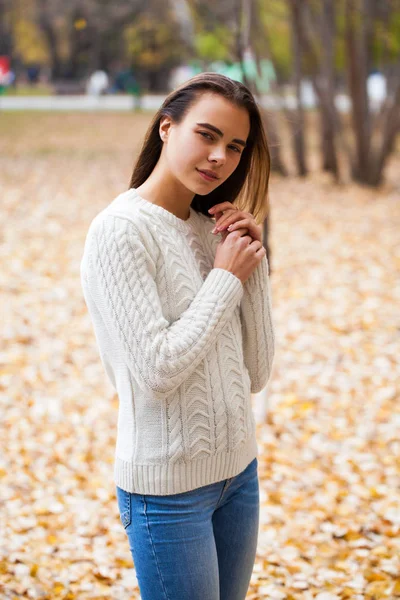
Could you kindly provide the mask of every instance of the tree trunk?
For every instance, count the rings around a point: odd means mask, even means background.
[[[282,145],[279,134],[275,115],[270,114],[260,106],[260,110],[264,127],[266,132],[270,154],[271,160],[271,171],[275,172],[285,177],[288,176],[288,171],[282,159],[281,150]]]
[[[234,44],[236,59],[239,63],[241,67],[243,82],[249,89],[252,89],[252,85],[247,76],[244,67],[244,59],[245,51],[249,46],[250,42],[249,27],[249,20],[251,8],[250,2],[247,0],[236,0],[234,8],[235,12],[235,42]]]
[[[11,57],[13,53],[13,37],[12,33],[11,10],[10,2],[6,0],[0,0],[0,55],[5,55]]]
[[[302,71],[301,63],[303,50],[300,21],[301,16],[300,13],[301,8],[297,0],[291,0],[290,3],[292,23],[292,46],[293,68],[293,76],[296,93],[297,108],[294,112],[295,117],[292,121],[292,128],[294,148],[294,153],[299,176],[306,176],[308,171],[306,164],[305,151],[305,144],[304,133],[305,129],[304,112],[301,93]]]
[[[90,29],[89,32],[90,42],[89,65],[89,72],[93,73],[95,71],[102,68],[102,50],[101,37],[100,33],[96,27],[89,25]]]
[[[78,70],[79,70],[80,39],[80,32],[76,29],[75,25],[75,21],[81,17],[80,11],[77,9],[75,9],[70,16],[70,22],[68,23],[69,29],[69,56],[67,70],[67,76],[72,79],[77,79],[79,76]]]
[[[267,110],[259,106],[263,123],[266,133],[270,152],[271,162],[271,171],[278,173],[284,177],[288,176],[288,171],[282,157],[281,150],[282,146],[279,129],[279,121],[275,114],[269,114]],[[250,17],[250,27],[249,36],[250,40],[257,38],[258,40],[262,39],[265,50],[265,54],[273,65],[274,62],[269,43],[268,34],[264,31],[260,31],[260,20],[257,11],[258,7],[257,3],[251,5],[254,7]],[[260,57],[256,50],[254,53],[258,72],[261,73]],[[277,96],[279,96],[278,86],[273,82],[271,82],[272,92]]]
[[[50,18],[48,17],[46,0],[39,0],[38,5],[39,13],[38,18],[38,22],[46,40],[50,56],[51,78],[53,80],[61,77],[62,71],[62,65],[58,50],[58,43],[57,36]]]
[[[321,146],[323,165],[323,170],[331,172],[338,181],[339,175],[335,137],[335,128],[332,116],[335,109],[334,104],[335,93],[334,70],[334,48],[335,20],[334,5],[332,0],[323,0],[322,15],[322,25],[321,29],[324,42],[324,49],[322,63],[321,74],[322,84],[326,92],[326,102],[322,102],[320,106],[321,130]]]
[[[355,137],[355,161],[353,167],[353,176],[355,180],[363,182],[367,181],[369,176],[371,123],[367,90],[367,60],[366,39],[364,25],[360,23],[360,16],[356,8],[356,0],[346,0],[346,30],[345,34],[348,64],[348,82],[352,104],[352,120]]]
[[[395,142],[397,136],[400,130],[400,113],[399,109],[400,101],[400,68],[397,81],[397,85],[392,95],[386,105],[386,110],[384,111],[383,126],[381,136],[381,143],[377,151],[373,152],[369,172],[369,176],[366,183],[373,186],[377,186],[381,183],[384,168],[388,158],[394,150]]]

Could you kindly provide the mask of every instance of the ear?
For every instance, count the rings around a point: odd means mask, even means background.
[[[167,141],[170,129],[172,122],[169,116],[163,116],[160,122],[159,130],[159,134],[162,141],[165,142]]]

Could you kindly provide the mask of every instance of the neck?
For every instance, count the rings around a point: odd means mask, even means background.
[[[190,216],[189,207],[194,197],[193,193],[182,185],[172,174],[163,167],[161,157],[150,175],[145,182],[136,189],[139,195],[145,199],[169,211],[179,218],[185,220]]]

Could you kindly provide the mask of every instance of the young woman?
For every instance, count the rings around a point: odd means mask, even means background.
[[[167,97],[148,129],[128,190],[123,192],[93,219],[88,231],[81,266],[82,286],[104,368],[118,395],[119,405],[114,475],[120,517],[128,537],[142,600],[244,600],[255,560],[259,521],[258,452],[250,394],[261,391],[269,380],[274,353],[274,330],[271,314],[271,298],[267,257],[262,244],[261,224],[266,214],[270,160],[257,103],[245,85],[218,74],[205,72],[189,80]]]

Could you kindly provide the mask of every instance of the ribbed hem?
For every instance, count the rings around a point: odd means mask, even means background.
[[[188,491],[236,476],[245,469],[252,460],[258,456],[258,448],[255,435],[252,435],[248,440],[246,445],[234,452],[228,453],[219,453],[208,458],[186,463],[175,463],[159,465],[135,465],[121,459],[116,456],[114,466],[114,480],[116,485],[122,489],[132,493],[158,495],[170,495]]]

